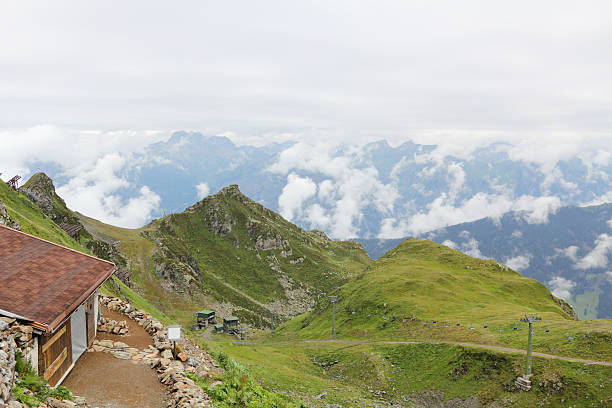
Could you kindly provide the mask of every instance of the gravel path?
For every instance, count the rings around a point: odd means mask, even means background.
[[[440,341],[367,341],[345,340],[292,340],[290,341],[282,341],[274,343],[322,343],[343,344],[366,345],[392,345],[415,344],[444,344],[486,349],[503,351],[515,353],[526,354],[526,350],[499,346],[462,342]],[[534,356],[550,359],[554,359],[572,362],[576,362],[591,365],[612,366],[612,362],[608,361],[599,361],[547,354],[539,352],[532,352],[533,357]],[[256,345],[274,344],[263,342],[244,342],[234,341],[233,343],[239,344]]]

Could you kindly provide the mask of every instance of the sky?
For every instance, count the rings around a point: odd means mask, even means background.
[[[92,183],[100,188],[80,205],[108,207],[117,203],[105,197],[124,182],[118,175],[129,154],[168,137],[174,130],[195,130],[208,134],[229,136],[235,143],[259,145],[286,140],[319,143],[363,143],[386,138],[393,146],[406,141],[439,145],[438,154],[467,152],[484,143],[503,140],[512,144],[512,155],[543,165],[551,160],[601,148],[608,162],[612,133],[612,3],[605,1],[576,2],[562,1],[515,2],[465,1],[375,1],[180,1],[109,1],[1,2],[0,13],[0,141],[5,146],[0,153],[0,171],[4,180],[15,172],[28,173],[27,160],[56,162],[72,180],[69,191],[75,195]],[[150,208],[155,208],[155,193],[143,189],[139,198]],[[137,200],[132,208],[125,202],[126,214],[140,213]],[[208,194],[208,185],[199,186],[197,195]]]
[[[279,138],[319,132],[347,138],[385,138],[397,141],[412,135],[504,132],[509,138],[516,134],[562,132],[589,133],[609,132],[612,122],[612,52],[612,6],[609,2],[517,1],[502,5],[486,1],[409,2],[399,1],[257,1],[187,1],[176,3],[152,1],[59,1],[51,3],[20,1],[0,5],[0,126],[11,130],[46,124],[82,130],[127,131],[192,129],[215,133],[229,132],[238,140]]]

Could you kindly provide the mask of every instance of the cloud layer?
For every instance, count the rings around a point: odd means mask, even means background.
[[[577,260],[574,267],[580,269],[605,268],[608,264],[608,253],[612,251],[612,235],[604,234],[600,234],[594,242],[594,248],[583,257]]]
[[[562,277],[555,277],[547,283],[553,295],[562,299],[568,301],[572,298],[572,291],[576,284],[576,283],[570,280],[566,279]]]

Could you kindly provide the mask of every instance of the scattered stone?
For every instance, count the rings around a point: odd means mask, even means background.
[[[524,376],[519,376],[515,382],[516,387],[520,390],[526,392],[530,391],[531,389],[531,383],[530,379],[533,375],[526,375]]]

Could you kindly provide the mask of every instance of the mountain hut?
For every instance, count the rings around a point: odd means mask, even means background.
[[[0,316],[10,319],[15,319],[20,325],[31,328],[34,345],[29,353],[25,356],[44,379],[52,386],[60,384],[86,349],[93,344],[97,329],[98,317],[98,289],[115,271],[114,264],[12,229],[4,226],[0,226]]]
[[[237,332],[239,324],[239,319],[236,317],[229,316],[231,317],[224,318],[223,320],[223,324],[224,332],[227,333],[232,334],[236,332]]]
[[[196,328],[199,329],[204,327],[208,327],[209,324],[214,324],[216,323],[215,316],[215,311],[213,310],[201,310],[203,311],[196,312]]]

